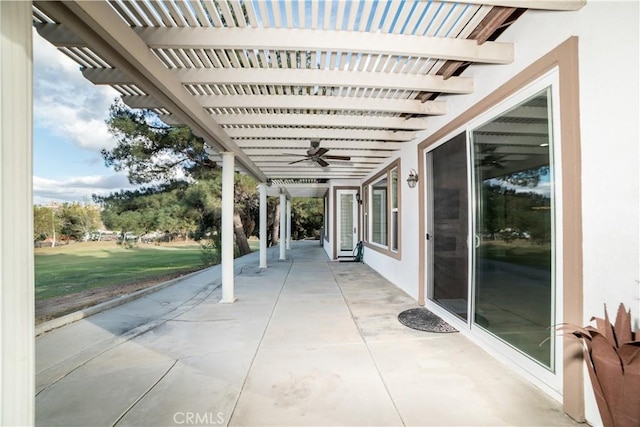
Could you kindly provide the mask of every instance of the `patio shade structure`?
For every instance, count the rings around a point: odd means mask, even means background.
[[[202,1],[158,1],[34,2],[33,13],[34,25],[40,34],[78,63],[85,77],[97,85],[109,85],[116,89],[129,107],[153,109],[167,124],[187,124],[207,142],[212,160],[221,162],[221,152],[234,153],[236,170],[288,189],[291,196],[319,196],[325,192],[327,179],[361,179],[398,154],[403,143],[420,138],[428,128],[429,116],[447,114],[447,96],[464,96],[474,90],[474,79],[459,75],[472,64],[508,64],[513,60],[515,45],[494,40],[528,8],[571,10],[580,8],[584,1],[376,1]],[[326,163],[303,159],[319,150],[327,156]]]

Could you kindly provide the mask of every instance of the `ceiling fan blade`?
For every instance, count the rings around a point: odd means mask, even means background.
[[[318,148],[316,152],[313,154],[316,156],[322,156],[330,150],[326,148]]]
[[[324,156],[323,158],[331,160],[343,160],[347,161],[352,159],[351,158],[350,156],[342,156],[330,155],[326,155],[328,156]]]
[[[317,158],[316,161],[320,166],[325,167],[329,166],[329,163],[328,163],[321,158]]]
[[[297,154],[293,153],[281,153],[282,156],[287,156],[304,157],[308,157],[308,155]]]
[[[309,160],[311,159],[305,158],[304,159],[296,160],[298,161],[289,162],[288,165],[290,165],[305,161]]]

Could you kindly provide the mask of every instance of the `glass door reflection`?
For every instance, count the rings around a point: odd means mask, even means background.
[[[518,106],[476,129],[472,132],[475,196],[474,293],[474,323],[545,366],[553,369],[552,326],[554,322],[553,237],[553,189],[548,91],[545,90]]]

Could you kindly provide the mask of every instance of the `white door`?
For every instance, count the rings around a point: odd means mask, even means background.
[[[337,202],[336,222],[337,250],[337,256],[352,256],[353,252],[358,240],[358,206],[356,198],[357,190],[337,190],[336,194]]]

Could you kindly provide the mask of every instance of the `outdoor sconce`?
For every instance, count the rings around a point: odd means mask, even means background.
[[[356,200],[358,204],[362,204],[362,200],[360,194],[360,192],[357,192],[355,196]]]
[[[407,179],[407,183],[410,189],[411,188],[415,188],[416,184],[418,180],[418,176],[417,172],[413,169],[411,169],[409,175]]]

